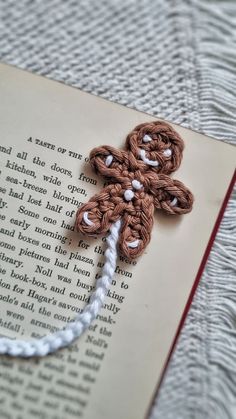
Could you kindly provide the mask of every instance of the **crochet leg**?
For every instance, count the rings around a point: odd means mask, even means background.
[[[125,213],[122,219],[122,224],[119,242],[118,242],[120,253],[129,259],[133,259],[136,258],[142,254],[149,242],[151,237],[151,232],[153,224],[153,220],[154,206],[152,201],[148,195],[144,199],[134,206],[134,214],[126,212]]]

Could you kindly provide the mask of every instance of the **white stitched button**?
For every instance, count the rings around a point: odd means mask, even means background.
[[[132,190],[128,189],[126,191],[125,189],[124,196],[124,197],[126,201],[130,201],[132,200],[134,196],[134,192]]]
[[[144,186],[137,180],[135,179],[133,180],[132,181],[132,185],[134,189],[139,190]]]

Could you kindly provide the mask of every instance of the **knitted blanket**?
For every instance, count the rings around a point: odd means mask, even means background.
[[[231,143],[235,140],[236,120],[235,116],[236,66],[235,40],[236,36],[236,2],[232,0],[98,0],[65,1],[61,0],[7,0],[0,2],[0,56],[1,60],[77,87],[138,110],[144,111]],[[231,198],[208,262],[170,364],[158,398],[151,414],[151,419],[216,419],[236,418],[236,354],[236,287],[235,270],[236,202]]]

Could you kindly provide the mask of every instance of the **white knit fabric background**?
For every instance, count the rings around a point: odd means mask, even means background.
[[[236,0],[50,0],[0,0],[0,56],[1,60],[77,87],[139,110],[148,112],[231,143],[235,141],[236,119],[235,115],[236,107],[235,95],[236,87]],[[235,270],[236,202],[231,199],[213,249],[164,381],[156,404],[151,415],[151,419],[232,419],[236,417],[236,287]]]

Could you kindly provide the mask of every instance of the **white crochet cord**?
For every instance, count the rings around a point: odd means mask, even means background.
[[[4,354],[26,358],[35,356],[42,357],[59,349],[68,346],[84,332],[90,325],[97,315],[104,303],[105,298],[112,281],[116,266],[117,254],[117,244],[121,225],[121,221],[119,220],[111,226],[109,237],[108,235],[107,239],[108,247],[105,252],[105,262],[102,271],[102,275],[97,281],[95,290],[90,297],[90,301],[85,308],[82,313],[77,316],[74,321],[68,324],[65,328],[54,333],[43,337],[39,339],[29,340],[24,340],[5,338],[0,338],[0,354]]]

